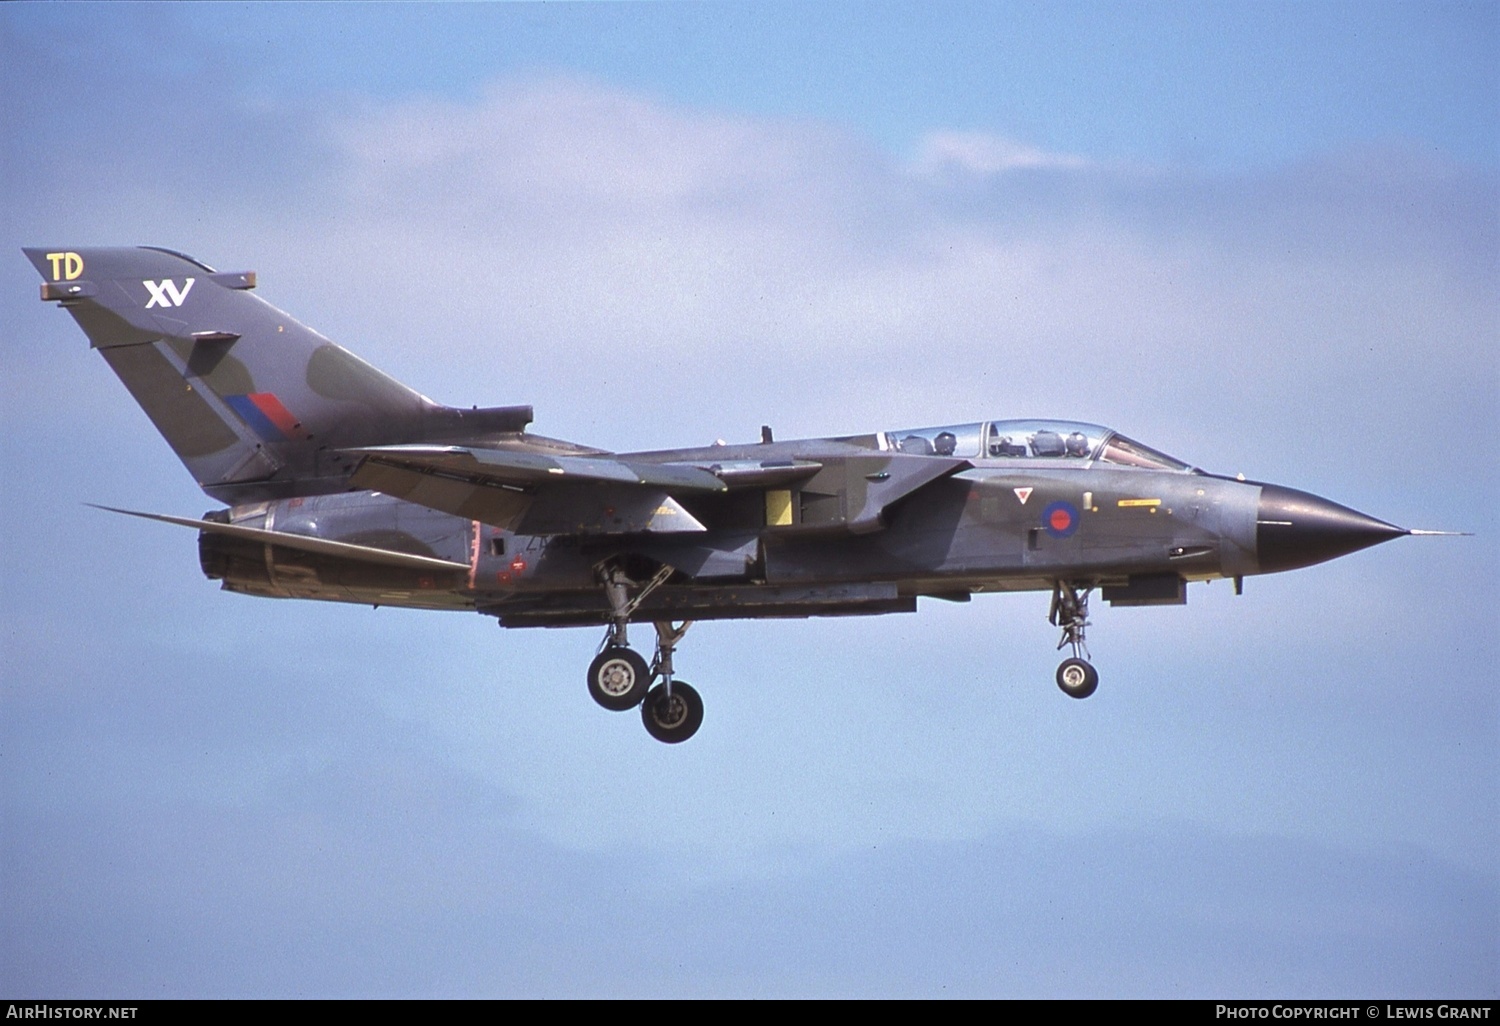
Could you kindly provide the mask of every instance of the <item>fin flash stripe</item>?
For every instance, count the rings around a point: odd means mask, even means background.
[[[249,394],[225,396],[225,400],[230,406],[263,441],[274,442],[289,440],[305,440],[311,436],[273,393],[254,393]]]

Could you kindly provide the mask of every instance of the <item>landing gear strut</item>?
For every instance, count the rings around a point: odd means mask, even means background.
[[[587,682],[590,695],[601,706],[612,711],[624,711],[639,705],[650,686],[652,674],[644,659],[629,647],[627,635],[629,617],[644,596],[670,574],[670,568],[666,568],[632,601],[628,591],[634,583],[617,567],[601,572],[601,581],[611,606],[611,620],[600,650],[588,669]]]
[[[1083,656],[1088,654],[1085,638],[1085,630],[1088,625],[1088,597],[1092,587],[1057,581],[1054,588],[1049,616],[1050,623],[1062,629],[1062,638],[1058,645],[1058,650],[1070,645],[1074,654],[1059,665],[1056,675],[1057,684],[1064,693],[1076,699],[1083,699],[1092,695],[1098,687],[1098,672]]]
[[[654,625],[658,637],[657,652],[652,669],[662,682],[650,690],[642,705],[643,724],[652,737],[665,743],[678,743],[691,737],[701,725],[704,711],[702,699],[695,690],[685,682],[673,679],[672,656],[676,646],[693,622],[685,621],[678,627],[667,621],[656,621]]]
[[[653,621],[657,636],[656,654],[650,665],[627,644],[628,621],[644,599],[671,576],[674,568],[664,565],[645,585],[638,585],[617,567],[600,568],[600,580],[610,604],[610,622],[604,640],[588,671],[588,692],[599,705],[613,711],[624,711],[639,705],[646,731],[663,743],[679,743],[691,737],[701,725],[704,709],[702,699],[689,684],[674,680],[673,653],[693,621],[675,625],[670,621]]]

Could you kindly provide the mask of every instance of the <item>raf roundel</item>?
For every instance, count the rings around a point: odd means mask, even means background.
[[[1048,534],[1056,538],[1067,538],[1076,532],[1079,522],[1079,513],[1078,508],[1066,501],[1059,501],[1049,504],[1044,510],[1042,516],[1042,525]]]

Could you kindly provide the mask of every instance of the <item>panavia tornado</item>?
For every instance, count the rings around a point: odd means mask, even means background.
[[[765,428],[759,442],[620,454],[532,434],[530,405],[463,409],[440,405],[391,378],[254,295],[254,272],[224,273],[166,248],[42,248],[23,250],[44,280],[40,297],[66,308],[211,499],[225,504],[198,519],[116,510],[198,530],[201,567],[226,590],[261,596],[476,611],[508,627],[595,626],[605,635],[587,672],[587,691],[606,710],[639,709],[648,733],[666,743],[686,741],[702,723],[703,703],[696,690],[674,676],[673,654],[694,620],[879,614],[914,611],[919,597],[966,601],[976,592],[1050,592],[1050,618],[1070,652],[1055,677],[1066,695],[1086,699],[1099,683],[1084,646],[1090,594],[1126,607],[1184,604],[1188,582],[1280,572],[1326,561],[1406,534],[1419,534],[1296,489],[1209,474],[1103,426],[1055,420],[1003,419],[780,442]],[[649,663],[627,641],[632,622],[655,626],[655,655]]]

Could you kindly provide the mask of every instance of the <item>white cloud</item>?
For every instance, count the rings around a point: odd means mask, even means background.
[[[18,195],[16,209],[65,219],[43,234],[174,245],[222,267],[256,267],[264,297],[436,398],[457,403],[535,402],[540,431],[627,450],[752,436],[767,421],[784,437],[1001,415],[1063,415],[1113,424],[1210,469],[1242,470],[1343,496],[1348,481],[1397,494],[1411,490],[1389,466],[1423,466],[1425,492],[1473,488],[1462,447],[1431,446],[1425,427],[1439,417],[1453,437],[1482,436],[1494,400],[1493,263],[1473,227],[1494,205],[1455,186],[1475,178],[1375,155],[1235,177],[1131,172],[968,134],[933,132],[927,143],[970,180],[923,174],[833,126],[695,110],[598,83],[555,77],[500,81],[471,99],[373,103],[309,121],[299,111],[255,112],[257,131],[275,140],[277,117],[317,140],[320,164],[301,159],[275,204],[261,191],[226,201],[222,182],[210,201],[172,171],[218,141],[195,131],[159,140],[160,178],[86,172],[74,207],[51,208]],[[630,842],[682,850],[861,844],[891,833],[973,834],[1034,800],[1035,786],[977,803],[971,819],[945,804],[925,823],[908,816],[895,826],[880,806],[842,803],[842,783],[778,806],[757,800],[765,778],[737,784],[732,765],[714,785],[761,811],[747,823],[733,802],[704,815],[685,801],[669,832],[624,802],[604,811],[596,777],[572,764],[545,762],[550,738],[522,718],[502,769],[530,808],[553,810],[537,828],[583,847]],[[835,687],[830,719],[905,731],[906,748],[882,738],[856,760],[808,749],[798,779],[839,781],[874,775],[900,795],[933,763],[889,704],[872,713],[865,692]],[[746,628],[732,637],[802,639],[790,676],[828,657],[824,638],[864,644],[858,627]],[[993,640],[965,620],[946,656],[954,666],[987,666]],[[16,399],[85,419],[65,375],[51,375],[46,390]],[[1017,600],[991,615],[1028,617],[1045,675],[1051,642],[1040,612]],[[710,682],[743,673],[734,644],[715,666],[703,642],[693,662]],[[714,706],[724,730],[763,740],[749,712],[739,725],[725,697]],[[925,611],[900,650],[922,653],[936,613]],[[531,672],[544,642],[506,638]],[[487,690],[459,731],[464,737],[497,699]],[[600,722],[618,744],[635,751],[639,734]],[[69,330],[33,301],[50,326],[26,334],[47,339]],[[989,751],[992,722],[976,726],[975,751]],[[833,828],[821,809],[831,802],[849,809]],[[543,674],[571,680],[565,653]],[[448,656],[443,672],[486,675]],[[140,446],[161,452],[138,416]],[[1068,814],[1087,820],[1098,812],[1073,803]]]
[[[1006,413],[1063,414],[1117,424],[1210,467],[1246,458],[1224,439],[1277,439],[1341,433],[1380,434],[1392,414],[1410,423],[1456,394],[1471,429],[1493,390],[1494,203],[1484,174],[1402,150],[1367,151],[1240,175],[1121,168],[977,132],[932,129],[906,163],[830,124],[703,111],[593,81],[557,76],[498,79],[468,99],[430,98],[307,111],[210,105],[225,116],[182,130],[153,119],[153,173],[110,174],[140,164],[132,149],[58,170],[66,148],[16,161],[45,172],[17,184],[23,191],[62,179],[74,184],[69,205],[17,196],[26,217],[96,240],[163,242],[224,266],[257,266],[266,297],[436,398],[458,403],[535,402],[541,430],[623,448],[752,435],[768,419],[783,433],[815,434]],[[235,152],[252,187],[243,194],[187,173],[201,152]],[[130,133],[94,133],[95,149]]]
[[[1047,151],[1033,145],[983,132],[942,130],[927,133],[920,140],[913,166],[921,173],[933,176],[956,172],[987,177],[1019,170],[1075,170],[1090,167],[1090,162],[1081,156]]]
[[[1045,951],[1096,950],[1084,922],[1131,925],[1180,889],[1174,864],[1129,856],[1100,826],[1130,825],[1143,851],[1183,851],[1182,834],[1136,826],[1178,818],[1203,826],[1191,865],[1220,867],[1245,832],[1328,842],[1268,885],[1241,871],[1242,907],[1322,923],[1329,907],[1284,888],[1375,844],[1468,865],[1471,875],[1430,884],[1476,912],[1472,929],[1419,893],[1434,961],[1493,939],[1494,786],[1490,638],[1462,628],[1494,598],[1493,473],[1473,452],[1496,408],[1494,179],[1468,169],[1374,151],[1230,176],[1160,168],[1151,175],[936,125],[905,164],[833,125],[724,114],[569,77],[503,79],[467,100],[252,105],[122,56],[112,78],[79,60],[38,68],[21,54],[0,76],[31,98],[5,138],[14,242],[164,243],[226,268],[256,267],[265,298],[448,402],[535,402],[541,431],[624,448],[746,437],[770,420],[782,437],[1000,413],[1072,415],[1117,424],[1206,467],[1263,473],[1387,515],[1423,503],[1422,526],[1477,529],[1480,538],[1400,542],[1325,568],[1196,593],[1185,610],[1099,610],[1094,641],[1106,688],[1082,708],[1055,694],[1044,596],[1012,596],[872,621],[701,624],[679,661],[710,702],[709,723],[692,745],[667,750],[589,704],[579,679],[595,633],[498,631],[474,617],[267,603],[218,594],[199,574],[189,534],[103,523],[81,498],[197,513],[202,498],[62,313],[36,302],[36,280],[14,251],[0,273],[16,302],[4,395],[11,642],[3,650],[12,832],[14,965],[44,981],[73,970],[119,979],[241,981],[241,992],[329,979],[327,951],[349,952],[349,989],[413,986],[412,964],[435,966],[420,991],[538,988],[537,978],[592,979],[576,951],[695,951],[700,965],[777,981],[855,961],[871,993],[895,972],[941,975],[880,960],[916,929],[956,938],[981,992],[993,992],[991,952],[1023,981],[1060,978],[1023,943],[1053,923]],[[855,909],[910,894],[922,901],[858,930],[872,950],[833,956]],[[1019,832],[1035,839],[1035,857],[975,854],[955,887],[953,850]],[[630,963],[621,975],[656,993],[726,978]],[[1278,979],[1288,948],[1277,933],[1247,971],[1236,958],[1228,981]],[[1147,960],[1192,979],[1175,924]],[[1009,872],[1036,905],[984,904]],[[1350,922],[1370,873],[1358,867],[1334,913]],[[1415,930],[1392,940],[1379,968],[1409,963]],[[1208,905],[1237,939],[1257,917]],[[1479,958],[1457,981],[1494,979]],[[1106,959],[1110,982],[1143,977]],[[1312,948],[1310,971],[1344,956]]]
[[[1124,170],[978,133],[931,131],[908,166],[830,126],[700,111],[591,82],[557,77],[496,82],[471,101],[433,100],[369,107],[337,123],[330,219],[301,237],[321,266],[344,268],[353,280],[336,304],[365,337],[406,339],[432,358],[420,387],[455,402],[535,400],[544,380],[577,380],[582,412],[542,404],[544,424],[624,445],[657,446],[747,430],[778,411],[809,433],[1021,411],[1125,421],[1139,431],[1211,415],[1264,433],[1294,414],[1322,432],[1407,402],[1411,415],[1450,387],[1447,360],[1413,365],[1397,389],[1371,357],[1425,336],[1444,349],[1481,349],[1495,290],[1459,227],[1413,213],[1451,206],[1454,172],[1379,153],[1237,177]],[[637,423],[631,409],[671,409],[686,435]],[[498,360],[501,395],[474,394]],[[1482,197],[1456,201],[1483,214]],[[951,189],[955,169],[971,184]]]

